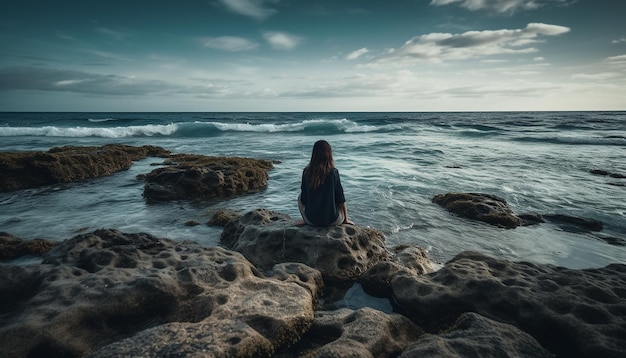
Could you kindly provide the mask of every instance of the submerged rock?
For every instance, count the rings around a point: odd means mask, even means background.
[[[113,144],[99,147],[85,147],[73,146],[55,147],[46,152],[38,151],[16,152],[0,152],[0,192],[30,188],[61,183],[69,183],[112,174],[130,168],[133,162],[150,156],[162,157],[169,155],[169,151],[159,147],[149,146],[136,147],[124,145]]]
[[[507,228],[513,228],[521,226],[535,225],[549,221],[566,231],[578,233],[583,233],[593,231],[601,231],[603,228],[603,223],[597,220],[561,214],[547,214],[543,215],[535,213],[519,214],[514,213],[505,200],[494,195],[475,193],[449,193],[445,194],[439,194],[433,197],[431,201],[462,217],[474,220],[485,222],[492,225]]]
[[[376,263],[387,260],[391,255],[386,249],[384,235],[378,230],[351,225],[332,226],[328,227],[295,226],[295,222],[287,215],[264,209],[257,209],[229,222],[224,228],[220,241],[225,246],[241,253],[260,269],[267,270],[276,264],[282,262],[300,262],[320,270],[326,280],[337,281],[355,279]]]
[[[187,154],[171,155],[166,163],[166,167],[155,169],[144,177],[146,182],[143,195],[149,200],[163,201],[185,199],[207,199],[219,197],[225,197],[257,191],[266,187],[268,180],[268,171],[274,167],[271,161],[233,157],[215,157]]]
[[[625,179],[626,177],[626,175],[625,174],[609,172],[610,171],[599,169],[594,169],[590,170],[591,175],[592,174],[602,176],[607,176],[618,179]]]
[[[273,267],[271,278],[261,273],[240,254],[217,247],[203,247],[192,242],[179,243],[145,234],[125,234],[112,230],[99,230],[89,234],[80,235],[59,244],[45,255],[43,265],[22,266],[0,265],[0,357],[50,356],[83,356],[92,352],[94,357],[145,356],[219,356],[242,357],[265,356],[282,346],[298,340],[313,322],[315,301],[322,284],[320,272],[300,264],[284,264]]]
[[[597,239],[605,242],[612,245],[619,246],[626,246],[626,239],[618,237],[605,235],[596,234],[596,235],[592,236]]]
[[[448,193],[446,194],[439,194],[433,197],[433,202],[462,217],[485,222],[492,225],[507,228],[514,228],[523,225],[524,221],[512,211],[504,199],[493,195],[476,193]]]
[[[501,322],[514,325],[532,336],[545,348],[560,357],[622,357],[626,355],[626,265],[614,264],[598,269],[575,270],[547,265],[538,265],[522,262],[517,263],[497,259],[474,252],[465,252],[460,254],[435,273],[424,275],[415,275],[403,270],[388,279],[391,284],[390,297],[400,310],[422,327],[431,332],[437,332],[450,326],[465,312],[474,312]]]
[[[578,217],[560,214],[543,215],[543,217],[547,220],[555,224],[565,231],[572,232],[578,232],[601,231],[603,228],[603,223],[597,220]]]

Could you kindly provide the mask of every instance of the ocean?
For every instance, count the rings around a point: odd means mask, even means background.
[[[100,228],[114,228],[126,232],[144,232],[176,240],[194,240],[206,245],[218,245],[221,229],[204,225],[217,209],[225,208],[243,213],[258,208],[267,208],[299,218],[297,203],[302,169],[308,163],[313,143],[323,138],[331,144],[344,188],[350,218],[358,225],[380,229],[386,235],[388,246],[403,244],[419,245],[427,249],[433,259],[443,263],[463,250],[473,250],[512,260],[551,264],[573,268],[601,267],[611,263],[626,263],[626,246],[607,244],[606,237],[626,241],[626,179],[615,176],[593,174],[591,170],[626,175],[626,112],[398,113],[101,113],[0,113],[0,151],[48,150],[53,147],[72,145],[90,146],[114,143],[139,146],[148,144],[162,147],[176,153],[249,157],[276,161],[267,189],[257,193],[219,200],[147,203],[142,196],[143,184],[137,177],[154,169],[163,159],[151,158],[136,162],[131,169],[109,176],[81,182],[5,193],[0,193],[0,230],[25,239],[43,238],[57,241]],[[605,225],[601,232],[573,230],[548,222],[533,226],[504,229],[456,217],[430,201],[434,195],[448,192],[474,192],[496,195],[505,199],[516,213],[562,214],[599,220]],[[202,225],[188,226],[187,221],[197,221]]]

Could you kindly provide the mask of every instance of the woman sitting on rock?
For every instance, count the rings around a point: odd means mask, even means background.
[[[305,224],[316,226],[326,226],[346,224],[354,224],[348,219],[346,202],[338,171],[335,167],[330,144],[323,140],[319,140],[314,144],[310,161],[303,171],[301,186],[301,193],[298,198],[298,204],[300,212],[303,218],[299,225]]]

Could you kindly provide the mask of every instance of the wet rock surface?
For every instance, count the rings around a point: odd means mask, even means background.
[[[224,246],[241,253],[260,269],[266,270],[280,262],[300,262],[320,270],[326,280],[337,281],[355,279],[375,263],[387,260],[391,256],[386,248],[384,235],[378,230],[351,225],[331,226],[332,227],[295,226],[295,221],[287,215],[264,209],[257,209],[229,222],[224,228],[220,241]]]
[[[215,212],[207,224],[210,226],[216,226],[223,227],[231,221],[236,219],[242,216],[238,212],[231,210],[224,209],[220,209]]]
[[[542,215],[546,220],[555,224],[561,228],[566,231],[573,232],[601,231],[603,228],[603,223],[597,220],[584,218],[576,217],[560,214]]]
[[[0,152],[0,192],[30,188],[61,183],[69,183],[109,175],[130,168],[133,162],[150,156],[161,157],[168,156],[170,152],[160,147],[148,146],[136,147],[116,144],[97,147],[83,147],[73,146],[55,147],[46,152],[38,151],[12,152]]]
[[[485,222],[489,224],[506,228],[514,228],[523,225],[524,221],[512,211],[504,199],[493,195],[477,193],[448,193],[434,196],[432,200],[433,202],[462,217]]]
[[[145,176],[144,197],[149,200],[156,201],[220,198],[257,191],[266,188],[269,176],[267,172],[273,168],[272,162],[264,160],[234,157],[216,157],[186,154],[171,155],[165,163],[166,167],[156,169]]]
[[[25,240],[4,232],[0,232],[0,260],[10,260],[25,256],[41,256],[52,248],[55,243],[51,241],[43,239]]]
[[[499,227],[511,229],[520,226],[534,225],[549,222],[557,226],[562,230],[574,233],[584,233],[601,231],[604,226],[602,222],[594,219],[585,218],[562,214],[544,214],[532,213],[516,214],[508,205],[505,199],[493,195],[478,193],[447,193],[437,195],[432,198],[432,202],[436,203],[451,212],[464,218],[480,221]],[[610,240],[603,240],[610,244],[614,244],[619,245],[620,240]],[[598,236],[599,240],[603,238]]]

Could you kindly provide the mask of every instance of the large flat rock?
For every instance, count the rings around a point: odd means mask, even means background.
[[[146,157],[153,156],[161,157],[168,156],[170,152],[160,147],[148,146],[136,147],[116,144],[97,147],[89,147],[69,146],[52,148],[48,151],[0,152],[0,192],[30,188],[61,183],[69,183],[112,174],[130,168],[133,162]]]
[[[260,269],[267,270],[280,262],[300,262],[319,270],[326,280],[337,281],[355,279],[376,263],[389,259],[390,255],[385,246],[385,238],[381,231],[370,228],[348,225],[324,227],[302,226],[295,226],[295,221],[287,215],[264,209],[257,209],[229,222],[224,228],[220,241],[224,246],[241,253]]]
[[[294,263],[273,266],[272,276],[264,275],[240,254],[217,247],[204,247],[191,242],[180,243],[143,234],[126,234],[113,230],[100,230],[59,243],[44,256],[44,264],[28,266],[0,265],[0,357],[17,357],[83,356],[91,353],[95,357],[154,356],[252,357],[269,355],[278,348],[297,340],[313,324],[314,306],[322,284],[320,272],[303,265]]]
[[[235,157],[217,157],[188,154],[171,155],[165,163],[167,167],[157,168],[145,176],[146,182],[143,195],[149,200],[158,201],[220,198],[258,191],[267,186],[269,176],[267,172],[273,168],[272,162],[265,160]]]

